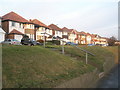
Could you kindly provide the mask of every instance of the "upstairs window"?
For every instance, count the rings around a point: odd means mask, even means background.
[[[30,28],[32,28],[32,25],[30,23]]]
[[[12,26],[15,26],[15,22],[12,22]]]
[[[58,31],[56,31],[56,34],[58,34]]]
[[[22,23],[20,23],[19,26],[20,28],[24,28],[22,26]]]

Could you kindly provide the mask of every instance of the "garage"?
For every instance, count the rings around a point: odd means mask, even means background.
[[[5,37],[5,32],[1,27],[0,29],[0,42],[4,41]]]
[[[14,35],[14,39],[19,40],[17,41],[21,41],[21,40],[23,36],[21,35]]]

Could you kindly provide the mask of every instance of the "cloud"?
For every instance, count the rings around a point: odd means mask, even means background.
[[[80,3],[85,2],[89,2],[87,3],[92,2],[98,3],[103,2],[118,2],[120,0],[8,0],[10,1],[6,0],[2,0],[0,1],[9,2],[31,2],[44,3],[52,3],[65,2],[82,2]]]
[[[118,40],[118,26],[117,25],[113,25],[113,26],[104,27],[97,29],[96,28],[96,32],[97,34],[99,30],[99,34],[102,36],[104,36],[108,37],[115,36]],[[111,33],[112,32],[114,33]]]
[[[83,30],[88,32],[95,33],[93,32],[103,33],[105,36],[104,32],[108,32],[112,34],[114,34],[114,28],[111,28],[107,29],[107,27],[112,26],[117,24],[117,4],[118,0],[0,0],[1,4],[0,2],[1,13],[4,14],[5,14],[12,10],[24,17],[28,19],[32,18],[36,18],[42,21],[46,24],[50,24],[53,23],[58,24],[58,26],[62,27],[67,26],[65,27],[76,29],[79,31]],[[26,5],[27,2],[27,7]],[[104,31],[105,30],[107,31]]]

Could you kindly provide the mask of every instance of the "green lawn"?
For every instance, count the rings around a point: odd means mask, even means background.
[[[5,45],[2,47],[3,53],[2,57],[3,59],[2,63],[3,69],[3,88],[41,88],[54,87],[60,84],[61,83],[73,78],[80,76],[82,74],[93,71],[96,67],[100,70],[102,70],[102,65],[107,57],[113,57],[113,54],[108,50],[101,47],[81,47],[94,53],[97,56],[93,56],[95,57],[89,55],[88,58],[89,61],[87,65],[85,63],[85,53],[75,48],[70,46],[66,46],[65,49],[65,55],[60,54],[61,48],[60,46],[51,46],[56,48],[59,50],[52,50],[49,48],[44,48],[40,46],[17,46],[9,45]]]
[[[119,53],[120,49],[120,47],[116,46],[112,46],[108,47],[105,47],[105,49],[110,50],[108,51],[112,52],[115,57],[115,63],[118,63],[118,54],[119,56],[118,52],[119,54],[120,52]],[[119,50],[118,50],[118,49],[119,49]]]

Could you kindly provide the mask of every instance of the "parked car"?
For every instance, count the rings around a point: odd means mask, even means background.
[[[1,43],[1,44],[5,44],[14,45],[21,45],[21,42],[15,39],[6,39],[2,42]]]
[[[78,44],[71,42],[66,42],[66,45],[78,45]]]
[[[37,42],[35,40],[28,38],[22,38],[21,40],[21,44],[24,45],[34,45],[32,46],[37,45]]]
[[[102,44],[102,48],[103,47],[109,46],[106,44]]]
[[[102,46],[102,44],[96,44],[96,46]]]
[[[43,43],[37,42],[37,45],[43,45]]]
[[[95,44],[88,44],[88,46],[95,46]]]

